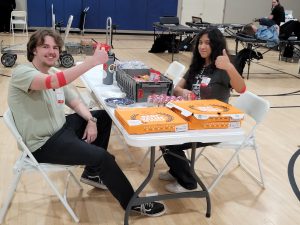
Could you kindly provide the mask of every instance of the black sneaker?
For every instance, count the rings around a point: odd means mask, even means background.
[[[94,176],[88,175],[84,172],[81,177],[80,180],[80,181],[84,183],[95,187],[98,188],[105,190],[107,190],[108,189],[106,185],[103,182],[98,175],[96,176]]]
[[[137,206],[133,206],[131,210],[135,212],[137,212],[141,214],[142,215],[150,216],[151,217],[155,217],[160,216],[164,214],[166,210],[165,209],[164,204],[157,202],[152,202],[148,203],[145,203]]]

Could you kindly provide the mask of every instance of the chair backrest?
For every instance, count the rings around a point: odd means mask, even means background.
[[[25,11],[12,11],[11,14],[12,17],[21,17],[26,18],[27,14],[27,12]]]
[[[247,90],[244,94],[240,95],[232,105],[240,109],[253,118],[256,122],[256,123],[260,123],[263,119],[268,111],[270,107],[270,102],[254,94]]]
[[[164,17],[160,17],[160,24],[170,24],[179,25],[179,18],[174,16],[162,16]]]
[[[64,43],[65,43],[69,34],[70,29],[73,21],[73,15],[70,15],[68,21],[65,31]]]
[[[201,17],[193,16],[192,17],[192,23],[202,23],[202,18]]]
[[[10,130],[13,135],[16,139],[17,140],[21,139],[22,141],[22,138],[17,129],[15,123],[12,113],[10,109],[8,109],[4,114],[3,116],[4,120],[4,121],[6,125]]]
[[[173,80],[173,84],[176,85],[179,81],[180,79],[183,75],[184,69],[185,71],[185,66],[182,64],[176,61],[173,61],[166,70],[165,75],[166,76],[171,79]]]
[[[37,164],[38,163],[28,148],[23,141],[23,140],[15,124],[14,118],[12,113],[10,109],[9,109],[3,114],[4,121],[6,125],[9,129],[17,141],[18,144],[21,149],[22,150],[30,157],[33,162]]]

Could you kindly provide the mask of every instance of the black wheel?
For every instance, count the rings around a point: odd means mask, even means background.
[[[8,53],[4,53],[1,58],[1,63],[6,67],[11,67],[15,64],[17,57],[17,55],[15,54]]]
[[[74,64],[74,59],[71,54],[65,53],[67,54],[62,54],[60,57],[60,62],[63,67],[68,68],[72,67]]]

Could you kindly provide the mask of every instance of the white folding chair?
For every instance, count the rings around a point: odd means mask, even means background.
[[[183,75],[184,69],[185,71],[185,66],[182,64],[176,61],[173,61],[166,70],[165,75],[166,76],[171,79],[173,80],[174,88],[180,80]]]
[[[22,151],[20,156],[17,160],[14,166],[14,172],[15,172],[13,180],[8,191],[8,194],[6,198],[0,211],[0,225],[3,221],[18,185],[20,179],[23,172],[28,171],[37,171],[41,173],[41,174],[64,206],[76,223],[80,221],[69,204],[67,200],[67,191],[70,177],[72,177],[77,185],[82,189],[81,185],[72,172],[71,169],[75,167],[75,166],[38,163],[37,161],[23,141],[21,136],[16,128],[13,116],[9,108],[4,114],[3,118],[6,125],[16,139],[19,147]],[[55,171],[68,171],[64,193],[63,195],[59,192],[56,186],[49,177],[46,172],[52,172]]]
[[[270,107],[270,105],[268,101],[248,91],[241,95],[240,95],[232,105],[238,108],[244,112],[248,116],[249,116],[254,120],[254,124],[251,128],[249,132],[245,134],[243,138],[237,141],[233,142],[223,142],[213,146],[214,147],[224,149],[234,149],[234,152],[223,168],[219,171],[217,176],[209,186],[208,189],[209,193],[213,189],[228,168],[231,162],[236,158],[237,158],[239,166],[253,178],[258,183],[264,188],[265,186],[260,155],[259,149],[256,143],[255,136],[255,132],[257,127],[263,120]],[[256,177],[250,170],[243,166],[239,156],[239,153],[244,149],[250,149],[255,151],[258,167],[260,179]],[[203,151],[207,148],[203,147],[196,157],[196,160],[201,156]]]
[[[27,12],[25,11],[13,11],[11,12],[10,27],[10,33],[11,31],[14,37],[14,30],[19,28],[15,28],[15,25],[19,25],[22,26],[23,32],[23,34],[25,30],[26,36],[28,36],[27,19]]]

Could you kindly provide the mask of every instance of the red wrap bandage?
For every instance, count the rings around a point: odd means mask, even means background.
[[[52,89],[51,81],[51,77],[53,76],[49,75],[45,78],[45,85],[47,89]]]
[[[246,88],[246,84],[244,87],[239,93],[243,94],[244,92],[245,94]]]
[[[59,86],[60,87],[65,86],[67,82],[66,81],[64,73],[61,71],[62,72],[57,72],[56,74]]]

